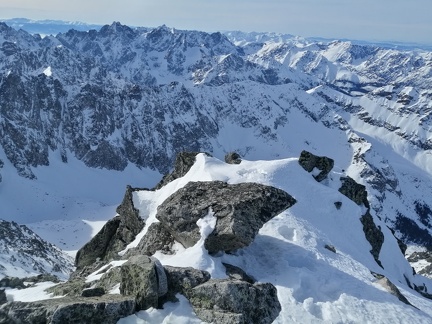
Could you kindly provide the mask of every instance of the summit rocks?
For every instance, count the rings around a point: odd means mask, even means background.
[[[296,200],[284,191],[276,188],[255,183],[229,184],[219,181],[211,182],[191,182],[164,201],[158,208],[156,217],[179,243],[186,247],[190,247],[197,243],[200,238],[199,228],[196,222],[212,211],[217,219],[214,231],[206,238],[205,247],[211,254],[220,251],[232,251],[249,245],[257,234],[259,229],[268,221],[281,212],[295,204]]]

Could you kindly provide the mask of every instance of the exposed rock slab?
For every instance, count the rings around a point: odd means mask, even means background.
[[[261,227],[269,220],[294,204],[296,200],[286,192],[276,188],[255,183],[228,184],[220,181],[210,182],[191,182],[166,199],[158,208],[156,217],[178,242],[186,247],[190,247],[197,243],[200,238],[199,228],[196,223],[201,218],[207,215],[211,209],[217,219],[215,230],[206,238],[205,247],[210,253],[221,251],[232,251],[247,246],[251,243]]]
[[[212,323],[224,324],[225,323],[240,323],[245,324],[254,323],[261,324],[272,323],[281,311],[281,306],[278,300],[276,287],[269,283],[259,283],[253,285],[244,281],[221,280],[213,279],[192,289],[189,299],[197,316],[204,321]]]

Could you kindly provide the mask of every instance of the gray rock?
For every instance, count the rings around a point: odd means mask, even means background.
[[[328,245],[327,243],[324,247],[330,251],[334,253],[336,253],[336,248],[332,245]]]
[[[44,324],[48,323],[53,324],[76,323],[94,323],[115,324],[121,318],[131,315],[135,312],[135,302],[133,297],[117,295],[105,295],[104,297],[74,298],[59,298],[35,302],[13,302],[5,304],[0,307],[0,323],[33,324]]]
[[[0,289],[0,305],[1,305],[7,302],[7,298],[6,296],[5,289]]]
[[[176,293],[180,293],[187,296],[191,293],[192,288],[197,286],[208,281],[211,277],[209,273],[205,271],[198,270],[190,267],[185,268],[179,267],[165,266],[165,272],[167,277],[168,285],[169,299],[173,299]]]
[[[78,251],[75,260],[75,265],[78,270],[86,266],[93,266],[98,259],[105,259],[107,252],[112,244],[112,240],[115,235],[120,224],[120,216],[117,216],[112,219],[108,221],[96,235]]]
[[[342,206],[342,202],[338,201],[334,203],[335,206],[337,210],[341,210],[340,209]]]
[[[230,152],[225,155],[225,162],[229,164],[240,164],[242,160],[240,155],[238,153],[234,152]]]
[[[191,182],[166,199],[158,208],[156,217],[178,242],[186,247],[190,247],[197,243],[200,238],[199,228],[196,222],[201,218],[205,216],[212,210],[217,218],[215,229],[207,238],[205,242],[205,248],[211,253],[222,251],[232,251],[247,246],[251,243],[261,227],[268,221],[281,212],[293,205],[297,201],[284,191],[276,188],[255,183],[228,184],[220,181],[210,182]]]
[[[159,290],[155,262],[147,256],[138,255],[130,258],[126,263],[122,265],[120,273],[121,276],[120,291],[122,295],[127,295],[134,296],[135,298],[137,310],[144,310],[153,307],[158,307]]]
[[[238,281],[213,279],[192,289],[189,299],[197,316],[204,321],[221,324],[226,323],[240,323],[245,324],[254,323],[259,324],[272,323],[281,311],[281,306],[278,300],[276,287],[269,283],[259,283],[253,285],[244,281]]]
[[[128,244],[134,240],[137,234],[141,231],[144,226],[144,222],[139,216],[138,210],[134,207],[132,197],[134,189],[127,185],[125,196],[122,202],[117,208],[117,212],[119,215],[108,221],[98,233],[86,244],[79,250],[76,256],[75,263],[78,270],[86,266],[93,266],[97,260],[110,260],[119,258],[117,253],[125,248]]]
[[[64,283],[61,283],[52,287],[49,287],[49,288],[45,290],[49,293],[51,293],[55,296],[65,296],[72,297],[81,296],[83,290],[84,290],[91,287],[92,283],[85,282],[85,278],[75,278],[73,279],[68,281]]]
[[[363,229],[366,238],[370,244],[371,244],[372,248],[370,252],[373,256],[376,262],[382,267],[382,265],[379,259],[379,255],[382,245],[384,242],[384,235],[379,227],[377,227],[373,220],[372,216],[368,210],[360,219],[363,225]]]
[[[168,293],[168,281],[166,273],[164,268],[160,262],[160,261],[155,258],[151,258],[155,263],[156,274],[158,287],[158,297],[162,297]]]
[[[328,174],[332,169],[334,165],[334,160],[330,158],[323,156],[317,156],[307,151],[303,150],[301,153],[299,160],[299,164],[308,172],[312,172],[315,167],[322,172],[317,175],[313,177],[319,182],[320,182],[326,178]]]
[[[104,295],[105,294],[105,290],[103,288],[99,287],[94,287],[96,288],[92,288],[84,289],[81,294],[82,297],[99,297]]]
[[[224,263],[223,264],[226,269],[226,273],[229,277],[230,278],[234,280],[240,280],[245,281],[249,283],[254,284],[256,281],[252,276],[248,275],[245,271],[238,267],[230,264]]]
[[[151,256],[157,251],[159,251],[165,254],[171,254],[173,253],[171,249],[175,241],[173,236],[165,228],[159,221],[150,225],[147,232],[143,237],[136,248],[128,250],[127,255],[126,253],[125,258],[128,258],[128,256],[140,254]]]
[[[367,199],[368,194],[364,185],[359,184],[354,180],[351,178],[347,176],[348,177],[341,177],[340,179],[342,183],[342,185],[340,189],[339,187],[339,192],[340,192],[351,200],[355,202],[356,204],[361,205],[362,203],[366,206],[365,207],[369,208],[369,203]]]
[[[96,287],[99,287],[104,289],[104,290],[109,292],[111,290],[117,285],[119,285],[121,281],[121,267],[115,267],[104,273],[97,283],[96,282]]]
[[[176,179],[184,176],[190,169],[195,162],[196,155],[201,152],[181,152],[177,154],[174,167],[174,170],[170,173],[164,176],[160,182],[155,186],[154,190],[157,190]],[[209,156],[211,154],[203,153]]]

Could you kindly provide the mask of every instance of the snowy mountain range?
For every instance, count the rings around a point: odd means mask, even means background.
[[[408,245],[407,256],[414,252],[427,252],[432,245],[432,53],[426,50],[397,50],[370,45],[358,45],[345,41],[317,42],[292,36],[244,34],[235,32],[210,34],[198,31],[184,31],[162,26],[156,28],[131,28],[117,23],[89,31],[72,30],[43,38],[0,23],[0,205],[3,219],[25,224],[44,239],[73,254],[114,215],[127,183],[134,187],[153,187],[171,169],[178,151],[203,151],[221,159],[227,152],[237,151],[248,166],[234,171],[215,166],[218,160],[197,161],[195,173],[180,181],[264,182],[286,190],[301,203],[282,219],[275,218],[270,225],[265,225],[253,245],[244,252],[247,256],[223,256],[233,263],[246,267],[257,280],[272,281],[282,302],[281,323],[307,316],[311,322],[365,322],[371,319],[383,323],[390,310],[427,323],[431,316],[429,303],[408,285],[431,287],[429,281],[412,277],[412,270],[399,248]],[[326,205],[340,199],[335,176],[348,176],[366,187],[372,220],[384,234],[384,249],[380,252],[381,268],[370,254],[358,216],[363,212],[360,207],[348,204],[342,219],[333,219],[339,211]],[[303,150],[334,159],[333,177],[325,184],[308,181],[310,174],[298,175],[299,171],[291,165]],[[401,289],[411,303],[426,313],[402,306],[388,296],[382,314],[375,300],[384,297],[377,293],[370,271],[382,273]],[[280,254],[294,253],[294,258],[278,264],[274,258],[264,259],[262,266],[251,267],[263,244]],[[410,258],[416,271],[429,275],[427,257]],[[335,258],[320,248],[326,243],[343,252]],[[325,278],[317,280],[317,267],[325,264]],[[265,261],[276,264],[274,272],[266,274]],[[287,267],[293,275],[292,281],[278,272]],[[295,305],[296,315],[289,315],[283,305]],[[274,243],[272,237],[288,242],[290,248]],[[336,289],[342,273],[346,290]],[[351,306],[361,300],[367,304],[363,310]],[[340,305],[348,305],[345,311],[335,311]],[[371,314],[370,319],[358,316],[363,312]],[[354,293],[368,286],[366,294]],[[251,162],[256,160],[277,160],[276,162]],[[321,291],[314,290],[317,285],[327,287]],[[357,317],[351,318],[350,311],[355,312]],[[316,215],[333,221],[324,221]]]

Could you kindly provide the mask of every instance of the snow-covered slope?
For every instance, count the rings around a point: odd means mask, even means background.
[[[420,296],[408,286],[408,281],[432,289],[432,281],[413,274],[410,266],[399,249],[398,243],[383,221],[377,221],[385,236],[384,244],[380,255],[384,269],[379,266],[369,252],[371,247],[365,237],[360,220],[365,208],[356,204],[338,192],[341,174],[338,164],[323,183],[319,183],[299,165],[297,158],[267,161],[243,161],[238,165],[227,164],[217,159],[202,154],[197,156],[196,163],[184,177],[176,180],[157,191],[139,191],[134,193],[134,203],[140,210],[140,216],[147,222],[142,235],[156,219],[157,206],[170,195],[190,181],[224,181],[231,184],[246,182],[255,182],[277,187],[291,194],[298,201],[295,205],[265,224],[251,245],[232,254],[208,255],[201,240],[192,248],[185,249],[179,245],[175,255],[154,254],[164,265],[189,266],[208,271],[216,278],[226,277],[223,262],[239,266],[259,281],[273,283],[277,288],[282,311],[274,323],[403,323],[410,322],[427,323],[432,320],[431,301]],[[383,274],[393,282],[416,308],[404,304],[378,284],[371,271]],[[133,322],[138,318],[148,318],[164,311],[148,310],[128,319]],[[335,246],[336,253],[329,251],[324,245]],[[335,201],[343,202],[340,211],[335,206]],[[135,246],[143,236],[139,235],[130,247]],[[127,323],[127,319],[120,322]],[[174,313],[182,310],[176,309]]]

